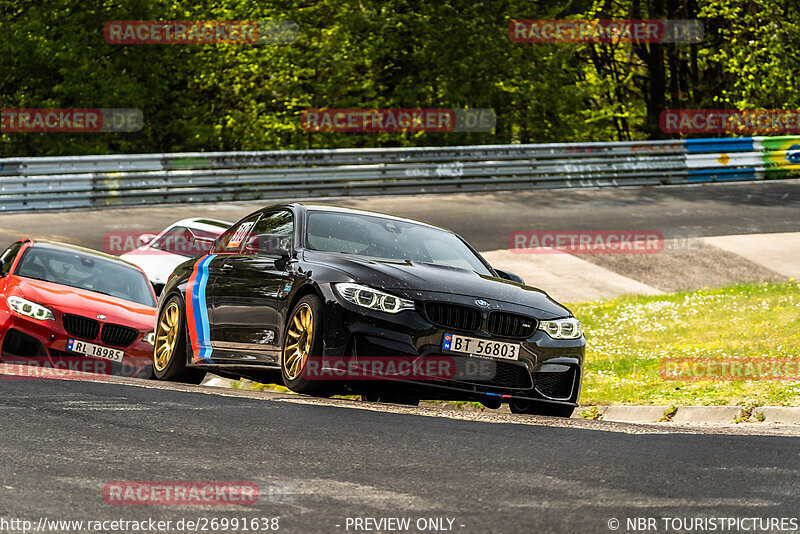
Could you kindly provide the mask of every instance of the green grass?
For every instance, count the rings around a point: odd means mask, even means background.
[[[574,314],[582,321],[587,337],[587,357],[581,405],[627,404],[692,405],[771,405],[800,406],[800,381],[664,381],[659,374],[661,360],[665,358],[734,358],[741,359],[764,358],[800,359],[800,284],[790,278],[788,283],[746,284],[658,296],[633,296],[570,305]]]

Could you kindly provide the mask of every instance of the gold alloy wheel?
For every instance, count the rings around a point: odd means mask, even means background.
[[[179,331],[179,321],[180,313],[178,303],[173,300],[164,311],[158,324],[156,334],[156,341],[154,355],[154,367],[160,372],[164,371],[170,361],[174,351]]]
[[[287,379],[292,380],[296,380],[300,375],[308,358],[311,349],[313,337],[313,313],[307,302],[298,307],[289,323],[285,345],[283,352],[283,367]]]

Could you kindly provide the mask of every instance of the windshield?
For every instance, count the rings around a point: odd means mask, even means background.
[[[308,213],[307,240],[309,248],[320,251],[352,254],[388,260],[410,261],[452,268],[464,269],[487,275],[492,275],[483,263],[462,240],[452,233],[420,224],[376,216],[322,211]]]
[[[64,285],[108,295],[155,308],[155,303],[148,280],[145,275],[133,267],[97,256],[72,250],[33,247],[26,250],[16,270],[15,275]]]
[[[209,251],[215,239],[221,234],[223,229],[227,229],[227,227],[221,228],[220,232],[214,232],[192,228],[191,229],[195,236],[201,239],[192,242],[187,239],[185,234],[188,227],[184,226],[174,226],[163,233],[156,241],[152,243],[151,248],[186,257],[192,257],[205,254]],[[203,238],[208,238],[213,241],[204,241]]]

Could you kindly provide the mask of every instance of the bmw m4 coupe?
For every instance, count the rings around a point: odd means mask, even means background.
[[[525,285],[517,275],[494,268],[462,238],[447,230],[413,220],[371,212],[320,205],[293,203],[267,207],[242,219],[215,240],[208,253],[177,266],[160,297],[153,363],[156,376],[164,380],[199,382],[207,371],[230,377],[248,377],[263,381],[281,381],[292,391],[311,394],[360,393],[365,399],[415,403],[421,398],[475,400],[495,409],[507,402],[514,413],[570,416],[580,395],[585,342],[578,319],[541,290]]]

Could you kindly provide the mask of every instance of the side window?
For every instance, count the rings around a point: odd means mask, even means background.
[[[9,274],[12,264],[22,246],[23,242],[16,242],[6,249],[0,256],[0,260],[2,260],[3,264],[2,270],[0,270],[0,276],[5,276]]]
[[[288,250],[291,248],[294,225],[293,216],[291,212],[287,210],[272,212],[266,212],[262,216],[251,230],[247,240],[255,236],[259,236],[270,235],[273,239],[268,239],[269,243],[265,248],[266,242],[262,241],[262,237],[258,239],[258,244],[253,250],[256,254],[260,254],[258,250],[281,248]],[[248,247],[253,246],[248,242]]]
[[[171,252],[175,252],[179,247],[179,245],[183,245],[182,241],[185,240],[185,232],[187,228],[183,226],[176,226],[171,228],[168,232],[166,232],[154,242],[151,245],[152,248]]]
[[[238,252],[242,245],[249,235],[252,235],[252,229],[261,214],[257,213],[234,225],[219,237],[213,246],[212,253],[216,254],[233,253]]]

